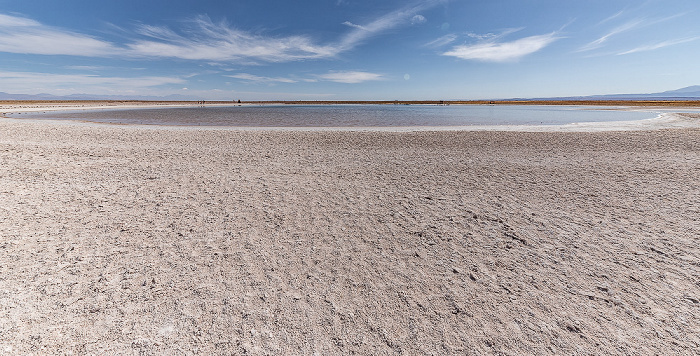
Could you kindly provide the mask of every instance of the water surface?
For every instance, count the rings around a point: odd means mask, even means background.
[[[616,107],[564,106],[495,105],[461,105],[441,106],[419,105],[275,105],[243,106],[224,106],[173,108],[123,109],[67,111],[24,114],[16,117],[44,119],[77,120],[102,123],[154,125],[202,126],[255,127],[405,127],[495,125],[557,125],[584,122],[630,121],[653,118],[660,113],[653,110],[631,111]]]

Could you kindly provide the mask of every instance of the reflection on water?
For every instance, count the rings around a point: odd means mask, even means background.
[[[120,109],[80,111],[52,112],[22,115],[26,118],[83,120],[93,122],[129,124],[204,126],[261,127],[405,127],[438,126],[500,125],[554,125],[581,122],[630,121],[656,117],[659,112],[649,111],[628,111],[607,107],[550,106],[488,105],[455,105],[449,106],[399,105],[266,105],[261,106],[190,107],[186,108]]]

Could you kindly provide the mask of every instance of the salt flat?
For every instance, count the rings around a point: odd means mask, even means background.
[[[618,132],[467,132],[249,131],[124,127],[2,119],[0,129],[0,352],[12,354],[112,353],[207,354],[393,354],[578,354],[691,354],[700,347],[700,247],[700,130],[692,128]]]

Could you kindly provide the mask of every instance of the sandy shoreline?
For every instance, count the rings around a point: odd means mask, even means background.
[[[164,354],[487,354],[691,354],[700,347],[700,264],[700,180],[700,129],[685,129],[621,132],[395,132],[182,130],[101,125],[56,124],[2,118],[0,125],[0,306],[0,354],[42,354],[153,353]]]
[[[0,102],[0,113],[27,113],[32,112],[55,111],[90,110],[113,109],[152,108],[172,108],[210,106],[222,106],[245,105],[231,102],[229,103],[216,103],[202,104],[195,102],[98,102],[74,102],[44,103],[40,102],[14,103],[8,102],[4,103]]]

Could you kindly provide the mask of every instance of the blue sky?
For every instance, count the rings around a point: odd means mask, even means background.
[[[299,1],[149,0],[21,0],[0,0],[0,92],[19,94],[47,93],[56,95],[85,94],[119,95],[128,98],[140,95],[161,96],[176,94],[211,100],[351,100],[486,99],[657,92],[700,84],[700,2],[696,0],[453,0],[394,1],[314,0]]]

